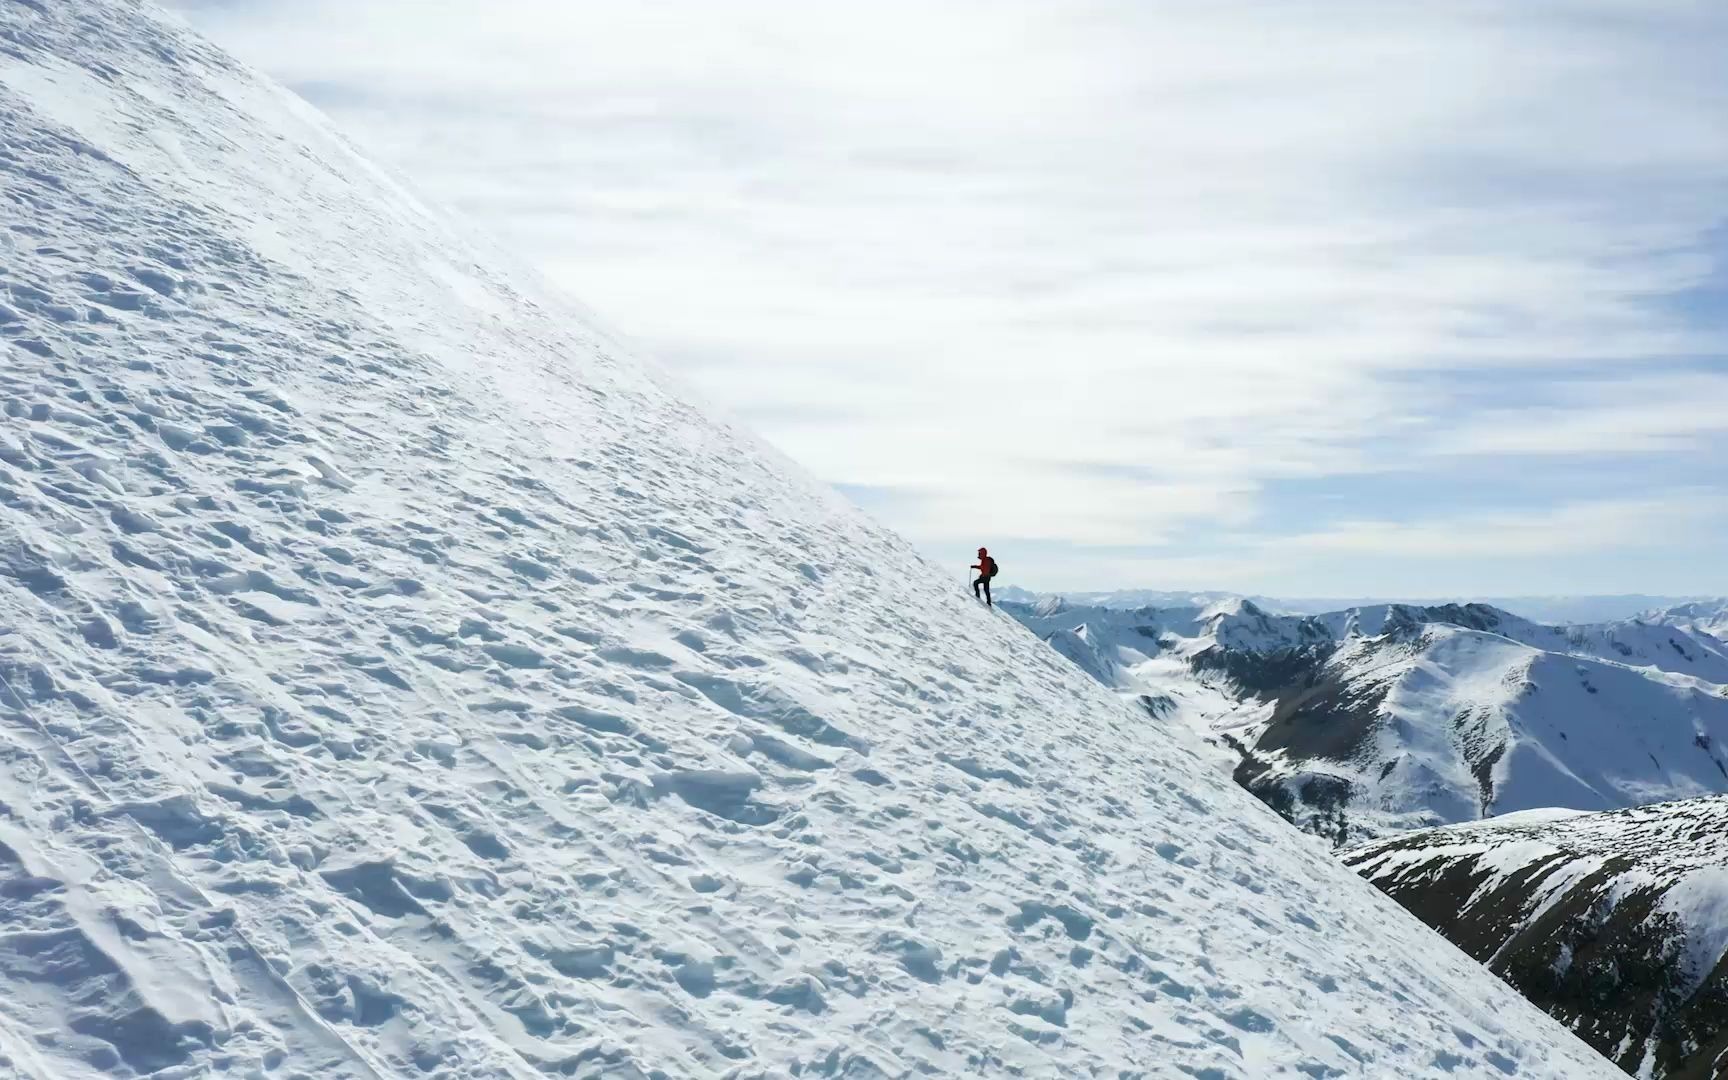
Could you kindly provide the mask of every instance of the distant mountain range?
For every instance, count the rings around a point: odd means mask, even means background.
[[[1728,599],[1701,595],[1665,596],[1648,594],[1451,597],[1416,599],[1405,597],[1362,597],[1304,598],[1246,595],[1236,592],[1133,589],[1057,593],[1035,592],[1008,585],[997,591],[1001,599],[1032,604],[1058,595],[1075,605],[1127,609],[1150,607],[1205,607],[1245,598],[1264,611],[1281,614],[1316,614],[1402,602],[1426,608],[1475,602],[1512,612],[1536,622],[1560,625],[1623,620],[1652,612],[1665,612],[1694,605],[1717,613],[1717,629],[1728,629]]]
[[[1093,677],[1133,697],[1152,714],[1175,716],[1210,738],[1237,781],[1303,828],[1341,845],[1408,830],[1545,807],[1604,810],[1728,791],[1728,643],[1699,627],[1720,625],[1728,606],[1691,605],[1641,618],[1560,627],[1543,625],[1488,605],[1375,605],[1309,616],[1272,614],[1251,600],[1229,599],[1211,604],[1125,610],[1046,598],[1033,605],[1006,603],[1005,608]]]

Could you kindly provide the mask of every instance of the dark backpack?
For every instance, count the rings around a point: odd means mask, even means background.
[[[994,557],[986,556],[987,565],[985,571],[986,578],[994,578],[999,572],[999,565]]]

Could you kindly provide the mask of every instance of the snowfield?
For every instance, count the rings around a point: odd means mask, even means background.
[[[27,1077],[776,1077],[781,1076],[1612,1077],[1610,1064],[1207,765],[1197,736],[1125,703],[751,436],[710,420],[585,316],[367,164],[309,108],[154,10],[121,0],[0,0],[0,806],[0,1074]]]

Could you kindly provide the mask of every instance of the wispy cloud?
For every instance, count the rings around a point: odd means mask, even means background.
[[[200,25],[305,92],[432,193],[500,230],[567,287],[826,478],[882,494],[872,508],[931,549],[1058,539],[1021,572],[1076,584],[1214,584],[1113,578],[1133,566],[1235,572],[1250,552],[1218,561],[1219,536],[1239,530],[1301,539],[1313,561],[1262,588],[1350,591],[1361,572],[1418,589],[1432,531],[1375,534],[1361,524],[1430,513],[1435,529],[1481,517],[1463,470],[1492,490],[1497,474],[1532,459],[1637,452],[1643,472],[1615,471],[1614,490],[1580,490],[1574,475],[1531,497],[1528,521],[1546,521],[1585,500],[1636,500],[1671,487],[1670,457],[1724,449],[1721,229],[1728,192],[1728,10],[1709,0],[1583,0],[1390,6],[1365,0],[994,3],[811,5],[782,0],[641,5],[612,0],[239,0],[193,12]],[[1648,559],[1617,541],[1589,549],[1627,557],[1562,564],[1531,589],[1638,587]],[[1330,520],[1288,520],[1267,493],[1292,479],[1322,487]],[[1703,544],[1689,552],[1701,588],[1728,588]],[[1400,505],[1363,479],[1391,472],[1407,477]],[[1312,538],[1350,535],[1414,542],[1326,547]]]
[[[1728,373],[1635,375],[1566,383],[1554,388],[1557,402],[1523,408],[1484,408],[1473,413],[1466,422],[1441,434],[1431,448],[1438,454],[1595,458],[1634,454],[1664,455],[1707,450],[1714,441],[1728,436]],[[1724,342],[1724,367],[1728,367],[1728,342]]]
[[[1666,550],[1677,533],[1700,528],[1718,530],[1728,524],[1728,495],[1708,490],[1676,490],[1645,497],[1574,502],[1522,512],[1442,515],[1405,522],[1377,520],[1343,521],[1321,531],[1280,538],[1279,544],[1295,551],[1322,551],[1423,560],[1434,557],[1528,558],[1558,556],[1580,552],[1645,552]]]

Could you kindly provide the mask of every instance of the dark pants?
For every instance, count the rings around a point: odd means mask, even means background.
[[[976,598],[980,596],[979,590],[982,586],[982,598],[988,605],[993,607],[993,601],[991,597],[990,586],[990,577],[982,575],[973,582],[973,589]]]

